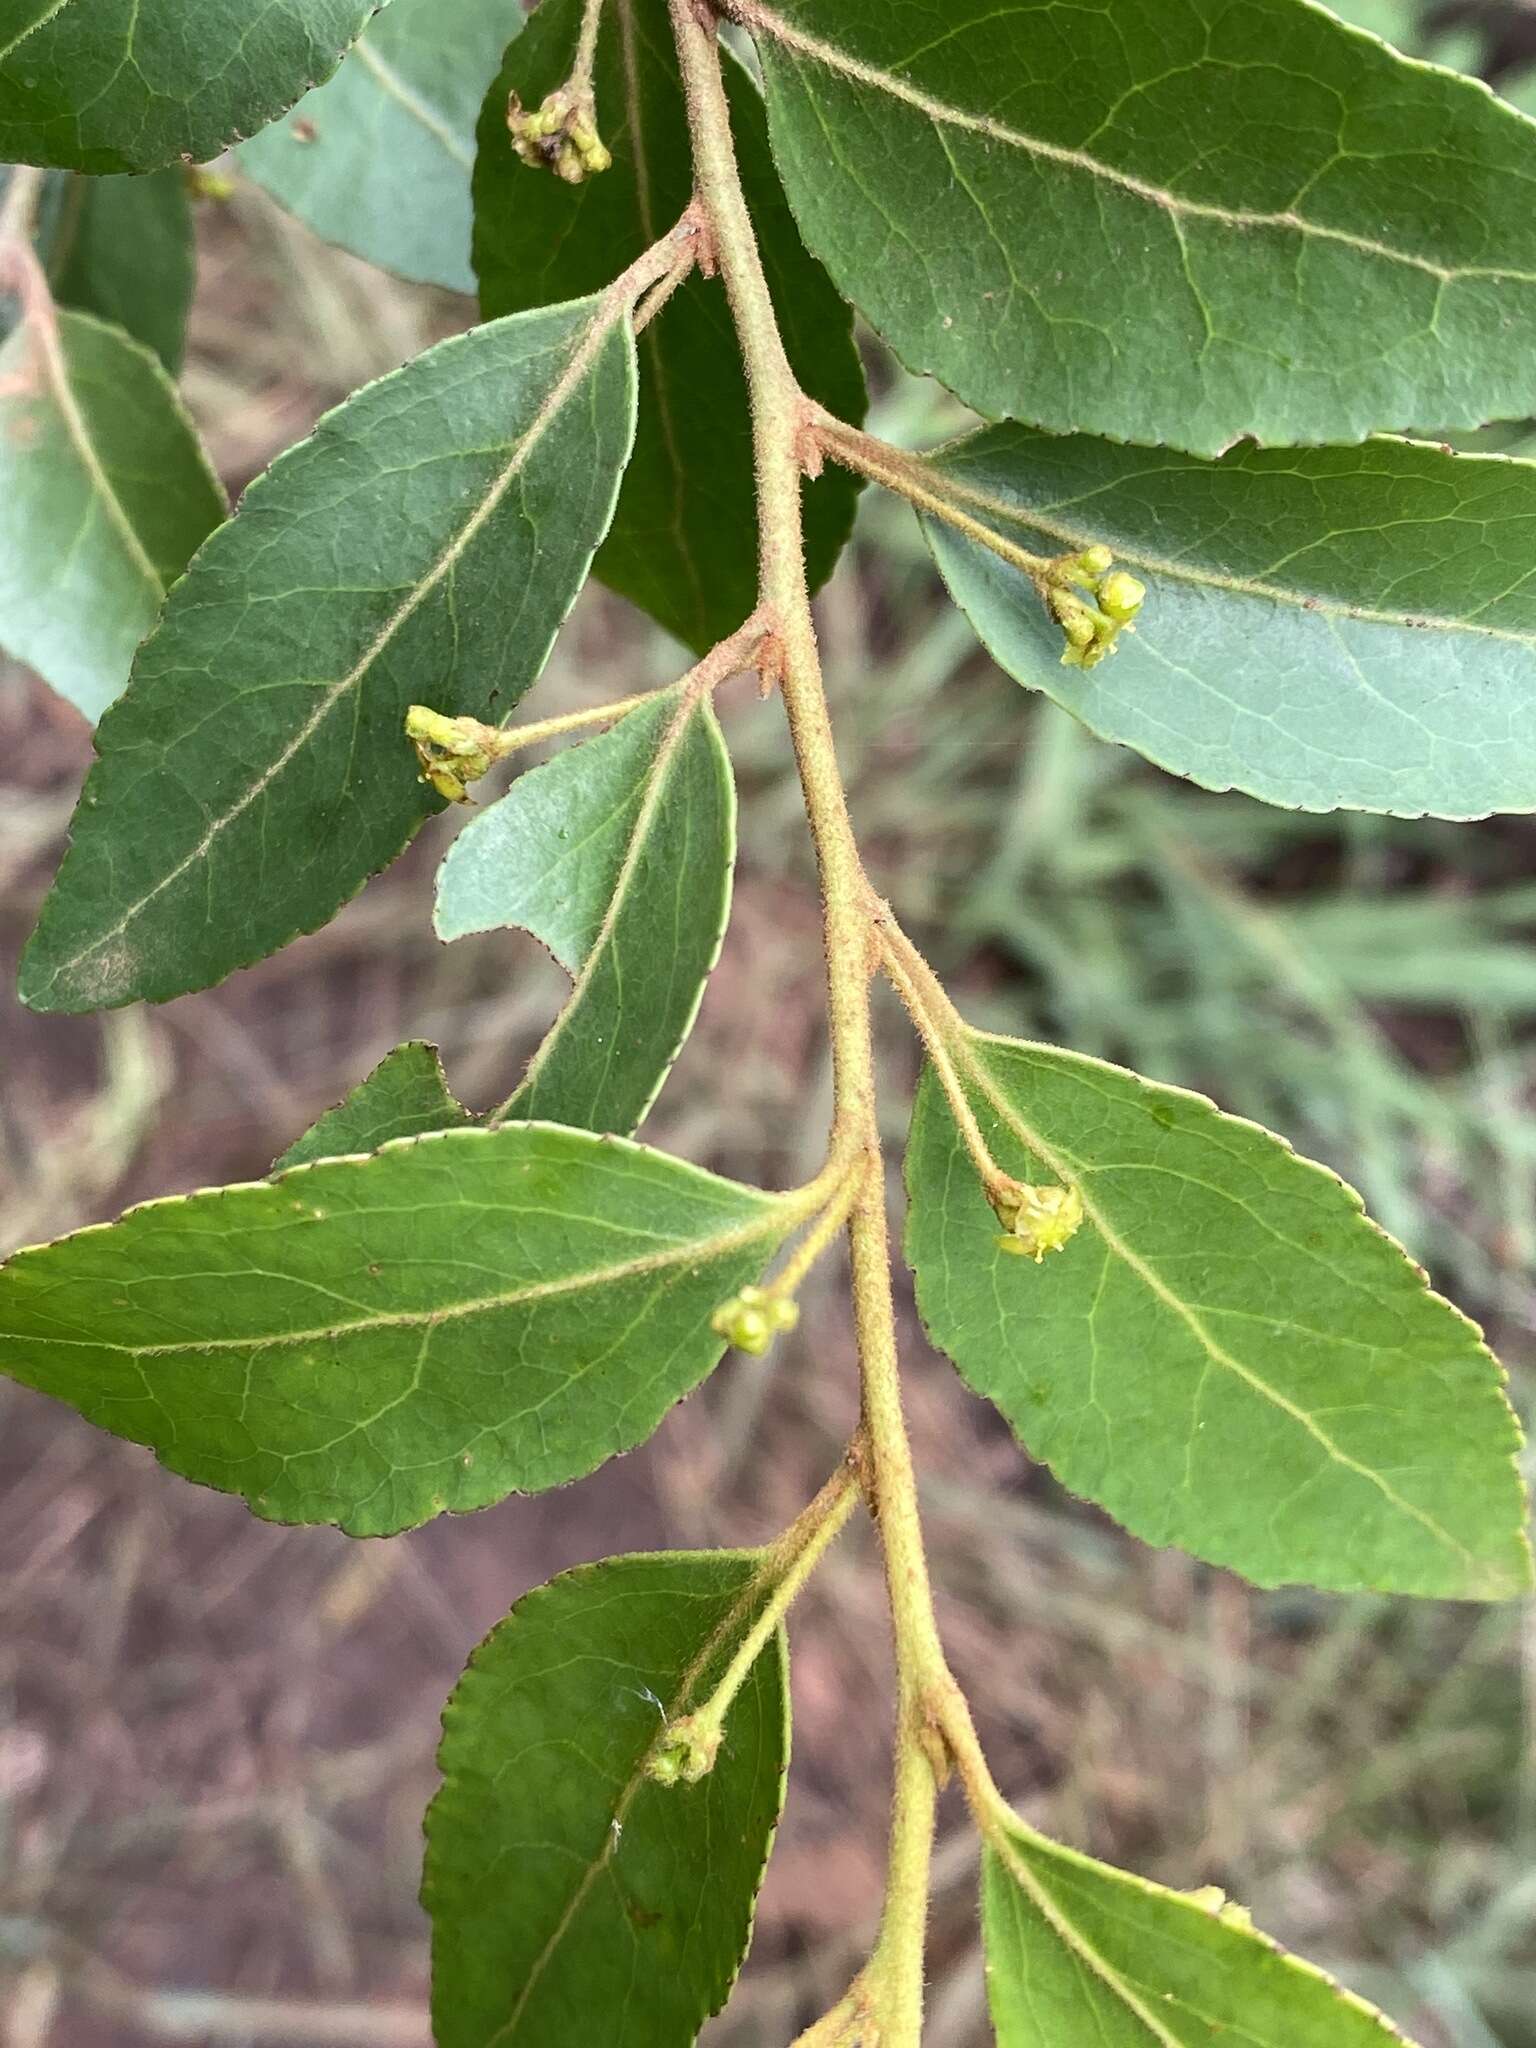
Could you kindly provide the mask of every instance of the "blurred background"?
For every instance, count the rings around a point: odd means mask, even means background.
[[[763,1362],[734,1357],[638,1451],[576,1486],[377,1544],[265,1525],[39,1398],[0,1386],[0,2048],[134,2048],[160,2042],[426,2047],[427,1935],[415,1895],[440,1708],[470,1649],[525,1589],[570,1564],[623,1549],[769,1538],[822,1481],[853,1424],[856,1374],[835,1260],[807,1288],[801,1330]],[[1536,823],[1514,818],[1468,826],[1286,813],[1173,782],[998,674],[945,601],[905,509],[868,497],[856,541],[820,605],[841,752],[871,871],[979,1024],[1056,1039],[1206,1092],[1340,1169],[1445,1291],[1485,1323],[1527,1415],[1536,1401]],[[1426,2048],[1536,2048],[1536,1611],[1253,1592],[1233,1577],[1138,1545],[1061,1491],[927,1347],[904,1298],[908,1390],[947,1638],[1004,1786],[1039,1826],[1172,1885],[1222,1884],[1268,1929],[1383,2005]],[[562,998],[562,977],[514,933],[440,947],[428,929],[432,873],[457,820],[440,819],[328,929],[204,994],[97,1018],[33,1018],[13,1001],[14,960],[54,867],[91,746],[85,723],[24,672],[0,666],[0,1251],[111,1216],[132,1201],[253,1176],[405,1036],[439,1041],[454,1091],[476,1108],[502,1097]],[[732,928],[693,1039],[642,1135],[740,1178],[787,1186],[819,1164],[829,1100],[814,879],[780,709],[738,682],[720,700],[741,786],[743,845]],[[880,1897],[887,1784],[889,1650],[877,1558],[856,1528],[803,1595],[793,1621],[796,1748],[788,1808],[744,1981],[710,2048],[778,2048],[836,1997],[867,1947]],[[315,242],[248,186],[205,206],[186,393],[233,492],[341,396],[470,318],[465,303],[393,281]],[[539,716],[667,681],[686,662],[623,603],[589,589],[534,700]],[[938,1848],[929,2038],[941,2048],[987,2041],[970,1830],[951,1794]],[[1440,12],[1459,61],[1493,62],[1518,87],[1536,46],[1529,13],[1455,6]],[[871,357],[878,433],[916,445],[959,424],[943,397]],[[898,1160],[917,1057],[898,1014],[882,1011],[888,1137]],[[1354,15],[1403,20],[1403,0],[1357,0]]]

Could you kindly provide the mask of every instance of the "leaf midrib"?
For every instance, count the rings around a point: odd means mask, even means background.
[[[1176,224],[1183,219],[1208,221],[1236,231],[1272,228],[1336,244],[1429,275],[1443,285],[1473,278],[1536,285],[1536,273],[1489,266],[1450,267],[1352,232],[1311,221],[1293,210],[1274,212],[1245,211],[1183,198],[1150,181],[1120,170],[1083,150],[1050,142],[947,103],[887,71],[797,27],[759,0],[722,0],[728,15],[752,34],[778,43],[791,55],[817,65],[851,83],[880,92],[916,110],[937,127],[956,127],[1051,163],[1078,170],[1159,208]]]
[[[611,943],[640,867],[648,837],[681,749],[701,702],[697,694],[683,691],[676,711],[659,738],[610,899],[597,932],[575,978],[568,1000],[529,1062],[522,1079],[497,1120],[516,1116],[519,1102],[527,1098],[576,1015]],[[652,1102],[666,1077],[657,1080]]]
[[[1068,1874],[1080,1865],[1097,1878],[1124,1893],[1143,1893],[1173,1909],[1204,1916],[1206,1910],[1189,1895],[1163,1889],[1131,1873],[1104,1866],[1045,1837],[1008,1810],[988,1832],[988,1847],[1068,1952],[1090,1969],[1145,2027],[1159,2048],[1191,2048],[1187,2038],[1168,2033],[1142,1994],[1144,1988],[1126,1977],[1079,1928],[1068,1906],[1044,1879],[1037,1875],[1021,1851],[1025,1843],[1058,1869],[1058,1883],[1069,1884]],[[1320,1982],[1342,2007],[1372,2022],[1385,2040],[1411,2046],[1386,2016],[1339,1985],[1332,1977],[1299,1960],[1251,1925],[1229,1931],[1274,1956],[1289,1973]],[[1231,2022],[1196,2007],[1188,1998],[1167,1991],[1165,2001],[1209,2033],[1231,2032]],[[1252,2035],[1244,2028],[1241,2037],[1255,2048],[1269,2048],[1273,2037]],[[1139,1933],[1135,1921],[1121,1913],[1120,1923]],[[1224,1916],[1219,1909],[1211,1916],[1220,1923]]]
[[[542,1950],[531,1964],[511,2015],[486,2042],[486,2048],[497,2048],[512,2040],[537,1986],[597,1880],[608,1867],[623,1832],[623,1823],[634,1800],[647,1782],[648,1748],[640,1757],[613,1806],[610,1826],[605,1832],[602,1849],[589,1862]],[[682,1674],[671,1701],[662,1710],[663,1727],[669,1725],[692,1705],[695,1688],[717,1654],[740,1628],[772,1572],[766,1563],[747,1578],[728,1612],[723,1616]]]
[[[974,1085],[1026,1149],[1035,1154],[1064,1184],[1077,1190],[1086,1219],[1093,1225],[1111,1254],[1121,1260],[1157,1300],[1186,1325],[1212,1363],[1229,1371],[1308,1434],[1334,1463],[1376,1487],[1393,1508],[1415,1522],[1476,1575],[1481,1571],[1478,1558],[1426,1511],[1400,1494],[1389,1480],[1345,1451],[1314,1418],[1218,1342],[1194,1307],[1184,1301],[1154,1267],[1121,1238],[1094,1199],[1086,1176],[1029,1126],[995,1080],[976,1050],[978,1044],[994,1044],[1006,1051],[1018,1050],[1014,1042],[988,1034],[968,1031],[951,1038],[951,1051]]]
[[[9,1333],[26,1342],[118,1353],[139,1360],[186,1354],[208,1355],[280,1348],[339,1339],[380,1330],[424,1328],[594,1288],[618,1284],[675,1267],[715,1260],[763,1239],[781,1237],[788,1226],[779,1204],[770,1197],[763,1211],[743,1224],[700,1238],[671,1243],[662,1250],[556,1279],[428,1309],[378,1313],[298,1331],[142,1345],[116,1343],[102,1338],[53,1336],[31,1331]]]
[[[157,606],[165,591],[165,584],[140,537],[93,444],[70,380],[68,359],[62,340],[59,314],[50,302],[35,305],[17,336],[31,343],[42,365],[57,408],[93,496],[99,500],[132,565],[149,586]],[[92,321],[89,316],[76,313],[65,316],[84,325],[105,329],[105,323]]]
[[[1367,624],[1380,624],[1406,631],[1473,635],[1527,647],[1536,646],[1536,631],[1493,626],[1432,612],[1397,612],[1348,604],[1330,596],[1315,594],[1160,556],[1138,542],[1115,539],[1116,557],[1149,575],[1199,588],[1276,603],[1318,618],[1340,618]],[[1090,527],[1076,528],[1055,517],[1056,505],[1045,511],[1025,509],[973,483],[961,481],[956,471],[944,464],[941,452],[932,465],[944,480],[945,492],[934,492],[932,505],[920,508],[942,522],[945,493],[1003,523],[1036,531],[1072,550],[1098,544],[1104,536]],[[1115,479],[1095,489],[1109,494],[1137,479]],[[978,536],[966,536],[985,547],[988,543]],[[1462,457],[1463,462],[1488,458]]]
[[[1060,1942],[1124,2005],[1160,2048],[1187,2048],[1176,2036],[1164,2027],[1155,2013],[1083,1933],[1017,1851],[1012,1840],[994,1835],[990,1845],[1008,1874]]]
[[[502,469],[449,544],[381,626],[355,664],[326,690],[314,709],[272,761],[232,805],[211,820],[195,846],[118,916],[114,923],[56,966],[46,986],[50,987],[122,934],[155,899],[203,859],[221,834],[245,812],[286,769],[325,722],[337,704],[360,685],[397,634],[451,571],[496,511],[532,453],[582,381],[625,308],[624,296],[609,294],[598,300],[587,328],[573,348],[566,364]]]
[[[388,63],[364,38],[355,45],[352,54],[372,73],[384,92],[390,96],[436,140],[452,160],[468,172],[473,172],[474,158],[441,112],[430,105],[393,66]]]

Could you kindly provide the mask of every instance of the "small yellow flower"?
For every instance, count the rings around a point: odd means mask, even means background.
[[[1122,570],[1104,576],[1098,591],[1099,607],[1111,618],[1122,624],[1135,617],[1143,605],[1147,593],[1145,584]]]
[[[799,1321],[799,1308],[793,1301],[775,1296],[763,1288],[748,1285],[717,1308],[711,1318],[711,1329],[738,1349],[757,1356],[765,1354],[776,1335],[794,1328]]]
[[[515,93],[509,97],[506,120],[515,153],[523,163],[550,168],[566,183],[576,184],[609,168],[613,159],[597,133],[594,100],[590,90],[575,93],[566,85],[547,95],[538,110],[525,111]]]
[[[1114,651],[1121,631],[1132,630],[1147,595],[1146,586],[1126,571],[1113,569],[1113,552],[1104,544],[1095,544],[1077,553],[1058,557],[1035,572],[1035,584],[1052,617],[1061,628],[1066,643],[1062,655],[1062,664],[1090,670]]]
[[[404,729],[414,748],[422,770],[421,778],[452,803],[471,803],[466,785],[484,775],[503,750],[498,730],[470,717],[451,718],[420,705],[411,705],[407,712]]]
[[[999,1249],[1011,1255],[1033,1258],[1038,1265],[1048,1252],[1062,1250],[1079,1229],[1084,1219],[1083,1202],[1077,1189],[1058,1185],[1033,1185],[1014,1182],[992,1196],[992,1206],[1007,1233],[997,1240]]]

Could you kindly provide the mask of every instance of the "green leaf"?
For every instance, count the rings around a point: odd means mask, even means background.
[[[1536,588],[1527,572],[1536,550],[1536,464],[1378,438],[1359,447],[1270,452],[1243,445],[1218,462],[1005,426],[974,434],[942,451],[933,467],[940,492],[1003,545],[1051,555],[1102,541],[1149,586],[1135,634],[1122,634],[1113,657],[1088,670],[1062,665],[1063,639],[1026,573],[937,516],[923,522],[944,580],[996,660],[1019,680],[1044,691],[1096,731],[1209,788],[1238,788],[1277,804],[1463,818],[1536,809]]]
[[[268,1520],[336,1524],[354,1535],[385,1534],[575,1478],[643,1440],[714,1365],[724,1347],[708,1324],[713,1307],[758,1274],[798,1215],[793,1205],[625,1142],[539,1124],[405,1139],[369,1157],[323,1160],[268,1181],[145,1205],[107,1225],[19,1255],[0,1271],[0,1371],[71,1405],[96,1425],[153,1448],[173,1472],[245,1498]]]
[[[1330,10],[1346,23],[1364,29],[1390,43],[1406,54],[1418,54],[1419,35],[1418,26],[1422,10],[1418,0],[1329,0]]]
[[[372,1153],[390,1141],[464,1126],[473,1120],[449,1091],[436,1048],[421,1041],[409,1041],[393,1049],[343,1101],[322,1116],[274,1162],[274,1174],[322,1158]]]
[[[204,987],[324,923],[373,873],[394,858],[440,801],[421,784],[402,721],[413,699],[452,715],[506,715],[536,678],[606,527],[634,425],[634,355],[627,321],[615,299],[591,299],[484,326],[445,342],[351,398],[249,489],[236,516],[203,549],[138,658],[131,687],[103,725],[66,858],[22,965],[22,997],[40,1010],[87,1010]]]
[[[1018,1824],[984,1850],[982,1882],[983,1931],[991,2014],[999,2048],[1055,2048],[1091,2040],[1099,2048],[1205,2048],[1230,2041],[1254,2048],[1383,2048],[1404,2040],[1382,2015],[1256,1931],[1243,1908],[1226,1903],[1219,1892],[1179,1894],[1057,1845]]]
[[[1520,1434],[1479,1334],[1361,1211],[1360,1199],[1327,1169],[1297,1157],[1279,1138],[1194,1096],[1081,1055],[967,1031],[948,1042],[987,1144],[1001,1168],[1028,1183],[1076,1187],[1086,1218],[1071,1241],[1040,1263],[1001,1255],[996,1222],[933,1073],[921,1084],[908,1151],[909,1252],[925,1327],[973,1388],[995,1401],[1032,1454],[1148,1543],[1175,1545],[1265,1586],[1288,1582],[1469,1599],[1507,1598],[1531,1584],[1524,1497],[1514,1461]]]
[[[0,159],[101,173],[143,172],[184,160],[205,161],[272,119],[330,73],[382,0],[267,0],[255,11],[243,0],[0,0]]]
[[[777,162],[809,248],[913,370],[932,371],[980,413],[1216,454],[1244,434],[1267,443],[1355,441],[1382,427],[1476,425],[1536,409],[1536,359],[1509,341],[1536,317],[1536,218],[1525,196],[1536,172],[1536,129],[1476,83],[1405,59],[1306,0],[1183,0],[1106,15],[1103,0],[919,0],[851,8],[845,0],[730,0],[761,51]]]
[[[180,167],[141,178],[67,178],[40,235],[38,251],[57,301],[119,324],[136,340],[153,350],[173,378],[181,368],[186,320],[195,282],[192,220],[183,173]]]
[[[469,259],[474,132],[480,106],[518,16],[503,0],[391,0],[326,84],[305,96],[286,119],[269,127],[240,148],[240,167],[321,237],[406,278],[472,293],[475,282]]]
[[[609,731],[524,774],[505,797],[471,822],[455,841],[439,873],[435,923],[443,940],[516,924],[540,939],[575,979],[571,997],[500,1116],[534,1118],[628,1134],[642,1121],[691,1028],[728,921],[735,842],[735,798],[728,756],[709,700],[680,686],[623,718]]]
[[[57,312],[40,292],[29,314],[0,347],[0,646],[29,665],[90,719],[100,714],[123,689],[137,645],[156,619],[164,592],[224,512],[223,493],[161,363],[117,328],[81,313]],[[131,836],[119,816],[112,832],[121,849],[148,825],[137,813]]]
[[[475,178],[475,261],[485,313],[498,314],[595,289],[667,231],[690,201],[693,178],[684,107],[664,0],[607,0],[594,77],[599,128],[615,159],[610,169],[575,188],[516,160],[505,121],[509,91],[533,108],[565,79],[575,45],[581,0],[545,0],[509,53],[482,113]],[[640,339],[641,403],[636,445],[611,532],[597,559],[597,574],[700,653],[738,627],[757,602],[757,532],[748,407],[739,354],[721,284],[696,275],[682,287]],[[848,311],[801,243],[770,157],[761,96],[741,66],[728,58],[728,84],[741,174],[792,363],[806,391],[843,418],[863,418],[866,393]],[[806,490],[807,559],[813,587],[825,580],[850,530],[857,486],[831,470]]]
[[[782,1629],[758,1657],[731,1708],[716,1766],[696,1784],[658,1785],[644,1769],[663,1724],[705,1701],[752,1617],[756,1557],[746,1552],[634,1555],[575,1569],[526,1595],[475,1653],[445,1712],[440,1762],[445,1781],[428,1813],[423,1899],[433,1920],[433,2025],[438,2048],[554,2048],[554,2043],[602,2042],[605,2048],[689,2048],[706,2018],[724,2003],[748,1944],[754,1903],[782,1805],[789,1741],[786,1653]]]

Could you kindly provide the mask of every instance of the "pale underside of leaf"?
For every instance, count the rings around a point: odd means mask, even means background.
[[[467,175],[473,168],[473,152],[467,143],[452,129],[444,115],[424,99],[364,39],[356,46],[353,56],[377,81],[384,92],[398,103]]]
[[[1374,440],[1357,449],[1267,451],[1246,447],[1218,462],[1006,427],[981,432],[940,452],[930,470],[924,529],[952,593],[1002,667],[1062,703],[1094,731],[1200,783],[1306,809],[1350,808],[1462,818],[1536,808],[1536,477],[1536,465],[1503,457],[1460,456],[1420,443]],[[1064,554],[1103,543],[1149,586],[1143,613],[1109,660],[1088,671],[1062,665],[1062,636],[1013,552]]]
[[[521,777],[510,794],[463,831],[439,874],[437,929],[445,939],[498,925],[518,924],[545,943],[575,978],[570,997],[498,1118],[533,1117],[628,1135],[643,1120],[692,1026],[728,922],[735,813],[734,790],[724,744],[707,696],[683,686],[628,714],[610,732]]]
[[[55,309],[40,282],[29,277],[26,315],[0,349],[0,532],[9,527],[0,574],[0,644],[31,665],[91,719],[122,690],[135,647],[155,620],[165,589],[224,510],[223,491],[160,363],[119,329],[84,313]]]
[[[0,398],[27,384],[32,368],[52,399],[65,429],[69,447],[86,481],[88,494],[113,534],[122,557],[143,586],[147,603],[146,624],[153,619],[165,586],[102,462],[88,431],[70,379],[61,342],[59,317],[51,307],[40,307],[21,329],[23,362],[14,368],[0,363]]]
[[[332,78],[240,149],[240,166],[319,236],[402,276],[466,293],[475,290],[469,257],[474,126],[487,85],[495,75],[507,38],[521,27],[521,15],[498,0],[458,0],[447,20],[440,0],[395,0],[371,24]]]

